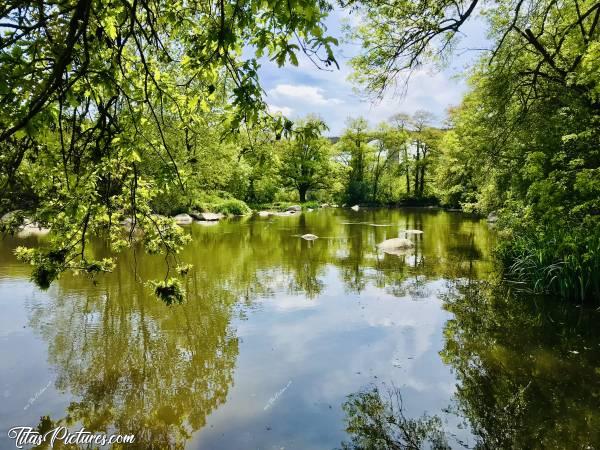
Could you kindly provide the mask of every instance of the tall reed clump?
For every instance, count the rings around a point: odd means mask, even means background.
[[[597,221],[589,221],[573,227],[539,227],[533,230],[525,228],[518,231],[513,231],[511,238],[502,240],[496,253],[503,265],[505,278],[519,283],[524,289],[536,293],[553,295],[569,301],[580,303],[589,302],[600,303],[600,227]]]

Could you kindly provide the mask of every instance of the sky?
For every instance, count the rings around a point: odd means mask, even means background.
[[[357,43],[341,42],[342,33],[341,28],[343,21],[357,20],[357,17],[349,17],[344,11],[334,10],[327,20],[328,34],[340,39],[340,44],[334,52],[340,68],[332,71],[318,70],[306,56],[300,54],[298,67],[287,65],[281,68],[266,58],[261,61],[260,75],[263,88],[266,93],[266,101],[273,113],[279,111],[293,120],[311,113],[319,115],[329,126],[328,136],[338,136],[342,133],[348,118],[361,116],[367,119],[372,126],[387,120],[396,113],[403,112],[411,114],[418,110],[426,110],[435,114],[438,124],[443,123],[448,107],[458,105],[467,88],[464,76],[466,69],[482,51],[474,49],[485,48],[487,44],[484,20],[479,17],[475,17],[467,22],[454,56],[443,70],[437,70],[432,66],[423,66],[412,75],[404,95],[387,92],[383,99],[374,103],[356,91],[356,86],[348,80],[351,70],[348,61],[360,49]]]

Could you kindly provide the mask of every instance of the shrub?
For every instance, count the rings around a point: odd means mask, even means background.
[[[246,215],[251,213],[251,210],[245,202],[241,200],[235,199],[228,199],[230,200],[225,200],[215,206],[215,212],[221,213],[227,215]]]

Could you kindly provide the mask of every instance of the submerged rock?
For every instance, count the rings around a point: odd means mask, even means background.
[[[351,207],[352,210],[357,211],[359,210],[359,205],[355,205]]]
[[[185,225],[190,224],[194,221],[193,220],[191,216],[185,213],[184,213],[174,216],[173,218],[178,225]]]
[[[302,239],[307,240],[315,240],[319,237],[313,234],[305,234],[301,236]]]

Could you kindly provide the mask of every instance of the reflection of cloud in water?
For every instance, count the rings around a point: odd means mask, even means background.
[[[432,296],[415,303],[408,296],[396,297],[370,284],[360,293],[343,297],[338,294],[343,290],[338,270],[330,267],[324,275],[326,289],[315,299],[282,295],[263,300],[261,309],[252,313],[251,320],[236,324],[239,336],[244,337],[238,360],[235,385],[230,392],[231,401],[215,412],[208,421],[214,427],[206,431],[196,448],[208,448],[211,442],[224,442],[216,434],[225,430],[247,429],[250,423],[280,429],[287,426],[287,421],[298,423],[301,419],[292,416],[296,413],[311,414],[311,427],[322,436],[340,434],[330,420],[340,414],[339,407],[346,396],[368,383],[389,379],[405,389],[407,400],[419,404],[418,411],[446,407],[453,391],[453,377],[437,356],[443,341],[441,330],[449,315],[440,306],[440,301]],[[295,384],[265,413],[263,403],[288,382],[292,377]],[[232,436],[224,441],[232,448],[250,443]],[[427,291],[435,293],[444,282],[428,282]],[[398,360],[402,368],[393,367]],[[269,367],[266,377],[263,367]]]

